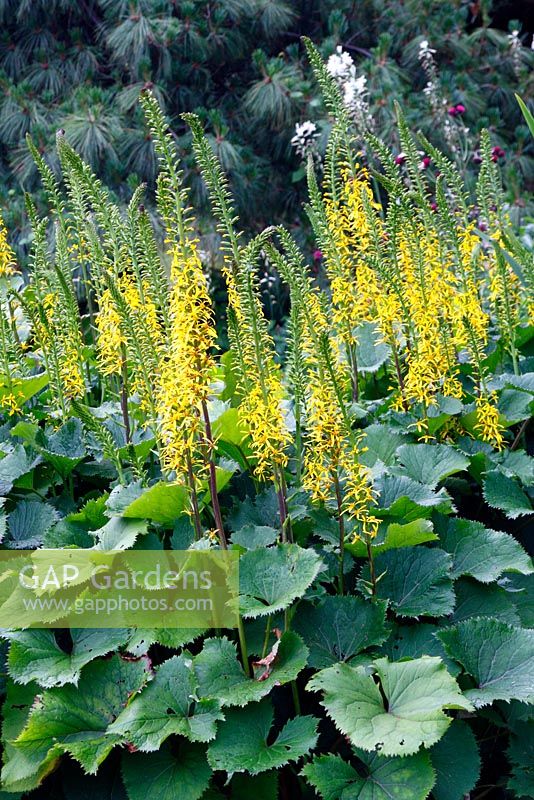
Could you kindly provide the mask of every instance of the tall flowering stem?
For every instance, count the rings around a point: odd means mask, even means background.
[[[167,247],[172,259],[171,266],[168,310],[165,316],[166,332],[160,353],[156,397],[158,434],[162,445],[162,459],[166,469],[189,482],[197,536],[199,526],[198,491],[201,479],[208,479],[216,531],[221,545],[226,550],[227,544],[217,491],[217,478],[214,458],[216,446],[212,431],[208,405],[215,368],[214,351],[216,336],[213,311],[206,278],[202,269],[194,227],[178,163],[178,156],[164,117],[156,101],[149,93],[145,93],[142,102],[154,139],[160,165],[157,201],[165,226]],[[158,291],[165,293],[165,280],[154,264],[152,271]]]
[[[372,513],[375,498],[367,469],[360,462],[360,447],[361,435],[354,429],[348,412],[343,387],[346,382],[346,364],[338,358],[335,338],[331,336],[332,327],[326,299],[313,285],[297,247],[287,232],[281,228],[278,232],[285,254],[285,258],[273,248],[268,249],[270,254],[290,288],[291,300],[299,327],[298,344],[307,379],[304,401],[305,418],[303,484],[315,502],[334,503],[338,520],[340,541],[339,554],[339,589],[344,590],[343,567],[345,539],[345,519],[349,519],[355,526],[355,535],[367,539],[375,538],[378,528],[378,520]]]
[[[235,229],[236,219],[226,179],[195,115],[187,114],[185,118],[192,130],[194,152],[208,187],[222,242],[222,249],[226,256],[223,270],[227,283],[229,307],[228,317],[230,342],[237,357],[238,389],[240,397],[239,414],[242,427],[249,433],[255,458],[254,475],[260,481],[273,481],[278,496],[282,541],[291,538],[290,521],[287,510],[285,472],[288,462],[287,452],[291,439],[282,409],[284,393],[280,369],[274,358],[274,346],[262,308],[256,274],[258,257],[266,241],[266,236],[259,236],[245,247],[240,244],[241,233]]]

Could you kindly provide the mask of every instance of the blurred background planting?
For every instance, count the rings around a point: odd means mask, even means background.
[[[269,223],[284,222],[292,226],[312,258],[313,250],[301,210],[306,191],[302,157],[312,148],[321,153],[331,124],[310,75],[299,37],[306,35],[316,42],[347,91],[356,113],[395,149],[396,139],[394,99],[400,103],[411,127],[421,129],[437,146],[456,148],[456,159],[467,180],[479,169],[479,130],[488,127],[505,183],[512,218],[528,226],[527,196],[534,179],[533,145],[513,93],[519,93],[529,105],[533,97],[532,1],[382,0],[213,0],[0,0],[0,184],[0,204],[11,238],[24,262],[30,239],[21,190],[40,191],[35,166],[24,140],[28,132],[55,173],[59,170],[53,142],[57,128],[64,128],[67,140],[115,192],[119,201],[127,202],[141,181],[152,189],[157,167],[153,144],[142,123],[138,97],[145,86],[151,88],[171,120],[196,208],[207,215],[198,221],[208,262],[215,249],[205,191],[191,154],[188,129],[179,114],[199,111],[214,149],[229,177],[244,226],[255,233]]]

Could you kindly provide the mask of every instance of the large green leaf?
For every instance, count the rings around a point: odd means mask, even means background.
[[[110,724],[107,732],[126,738],[140,750],[146,752],[155,751],[172,734],[180,734],[194,741],[205,742],[214,738],[216,730],[216,721],[224,718],[217,700],[197,699],[198,680],[193,670],[191,658],[185,655],[173,656],[158,667],[154,679],[122,712],[115,721]]]
[[[134,545],[139,535],[146,533],[148,525],[147,521],[142,519],[127,519],[120,517],[113,517],[101,528],[94,532],[96,539],[95,549],[105,551],[129,549]]]
[[[249,497],[238,503],[236,509],[228,516],[228,523],[231,530],[236,531],[247,525],[252,524],[262,526],[279,527],[279,509],[277,496],[273,486],[257,495],[253,500]]]
[[[306,590],[313,582],[323,565],[320,558],[312,549],[304,549],[295,544],[282,544],[277,547],[247,551],[242,557],[239,564],[239,578],[240,594],[239,601],[241,612],[245,618],[269,615],[277,611],[285,609],[296,599],[303,596]]]
[[[355,329],[356,349],[356,357],[359,371],[363,373],[372,373],[377,371],[387,360],[390,354],[390,348],[385,342],[376,322],[363,322]]]
[[[488,529],[480,522],[465,519],[441,517],[436,525],[443,549],[452,554],[453,560],[451,575],[453,579],[466,574],[482,582],[489,582],[497,580],[503,572],[517,572],[528,575],[533,571],[531,559],[516,540],[509,534]]]
[[[439,740],[452,720],[443,711],[447,708],[472,710],[472,706],[465,698],[439,658],[426,656],[415,660],[391,663],[385,657],[374,662],[375,676],[380,683],[380,688],[373,676],[366,674],[362,668],[341,664],[325,669],[314,676],[308,684],[308,689],[325,693],[322,704],[341,732],[349,738],[353,745],[388,756],[415,754],[420,746],[429,747]]]
[[[188,490],[185,485],[169,483],[162,481],[145,490],[140,496],[132,501],[121,514],[125,517],[132,518],[148,519],[170,527],[179,516],[189,508]]]
[[[475,688],[467,689],[465,693],[477,708],[499,700],[510,700],[514,699],[529,703],[534,703],[534,689],[532,678],[534,667],[534,630],[518,628],[491,618],[469,619],[442,631],[438,635],[450,657],[454,658],[475,681]]]
[[[122,773],[129,800],[200,800],[208,786],[212,770],[207,762],[205,749],[202,745],[182,740],[172,745],[165,743],[158,752],[148,754],[142,753],[124,754],[122,761]]]
[[[465,470],[469,464],[469,460],[460,452],[450,445],[438,444],[405,444],[398,448],[397,456],[404,468],[405,472],[410,478],[434,488],[442,480],[452,474]]]
[[[518,798],[532,798],[534,794],[534,718],[530,720],[518,723],[514,726],[514,733],[510,738],[510,742],[507,752],[508,759],[512,767],[511,774],[508,784],[508,789],[512,790]]]
[[[480,755],[475,737],[471,729],[466,723],[459,720],[454,720],[442,739],[431,750],[432,765],[436,771],[436,783],[432,791],[435,800],[463,800],[474,787],[479,777],[480,771]]]
[[[170,628],[148,629],[138,628],[133,630],[127,644],[127,651],[138,656],[146,654],[149,648],[152,644],[157,643],[171,649],[178,649],[192,642],[206,632],[205,629],[185,628]]]
[[[79,511],[69,514],[67,520],[83,527],[88,530],[93,531],[97,530],[104,526],[108,520],[106,513],[106,503],[108,499],[108,495],[104,494],[95,498],[91,498],[85,502]]]
[[[120,737],[109,733],[108,726],[119,714],[130,696],[141,689],[148,677],[148,663],[145,659],[127,660],[116,654],[109,659],[94,660],[83,669],[77,688],[71,684],[46,690],[37,704],[33,707],[26,725],[14,744],[26,757],[39,763],[65,752],[73,756],[82,766],[86,772],[93,774],[115,745],[121,741]]]
[[[512,593],[513,601],[523,627],[530,628],[534,628],[534,575],[526,576],[514,575],[509,582]]]
[[[424,622],[415,624],[395,624],[390,637],[382,647],[382,651],[392,661],[396,661],[419,658],[426,655],[440,657],[445,664],[450,674],[454,676],[460,673],[461,669],[453,659],[449,659],[442,643],[435,635],[440,629],[437,625],[431,623]]]
[[[22,500],[8,516],[7,524],[9,536],[6,542],[7,547],[15,549],[33,549],[39,547],[42,543],[45,535],[58,519],[58,515],[55,509],[49,504],[33,500]]]
[[[416,519],[405,524],[391,523],[385,527],[385,533],[381,529],[372,543],[373,553],[377,554],[385,551],[402,547],[408,547],[437,540],[438,536],[433,530],[433,524],[431,520],[425,519]],[[354,542],[346,543],[345,548],[355,557],[364,558],[368,557],[366,543],[359,539]]]
[[[280,639],[274,660],[270,669],[266,670],[260,666],[260,673],[268,673],[260,680],[247,678],[238,659],[235,645],[225,637],[205,640],[202,652],[194,658],[194,668],[198,682],[198,695],[203,698],[211,698],[218,701],[222,706],[243,706],[250,702],[259,700],[271,691],[274,686],[284,684],[296,678],[299,673],[306,665],[308,650],[297,634],[287,630]]]
[[[236,544],[248,550],[263,548],[267,547],[274,543],[277,539],[280,531],[269,526],[260,526],[251,524],[245,526],[233,533],[231,538],[232,544]]]
[[[378,478],[375,482],[375,487],[378,493],[378,515],[384,517],[391,516],[401,518],[406,522],[419,518],[430,517],[433,511],[437,510],[447,514],[453,509],[452,502],[446,491],[442,487],[438,492],[434,491],[428,486],[422,484],[406,476],[385,475]]]
[[[433,436],[452,416],[460,414],[463,409],[463,403],[458,399],[438,394],[435,398],[436,402],[430,405],[427,410],[427,417],[428,433]]]
[[[503,418],[507,427],[529,418],[532,412],[533,397],[531,393],[526,392],[515,389],[504,389],[499,396],[498,405],[498,409]]]
[[[23,791],[28,791],[36,787],[49,772],[54,769],[58,755],[52,753],[47,759],[47,753],[37,759],[33,754],[24,752],[13,744],[25,726],[39,687],[34,684],[23,686],[9,682],[7,690],[7,694],[2,709],[2,746],[3,752],[2,787],[10,792]]]
[[[46,372],[38,375],[26,377],[19,377],[11,381],[11,386],[8,386],[0,375],[0,401],[9,395],[15,395],[18,407],[21,408],[24,403],[39,392],[49,383],[48,375]]]
[[[527,486],[534,484],[534,458],[523,451],[516,451],[507,450],[494,456],[492,460],[498,465],[498,469],[504,473],[507,477],[516,477]]]
[[[71,647],[68,652],[61,648],[53,631],[45,629],[37,630],[12,631],[5,634],[10,641],[8,664],[9,673],[16,682],[26,684],[33,681],[46,688],[71,683],[77,684],[83,667],[91,661],[114,650],[126,641],[128,634],[126,629],[95,630],[91,629],[70,629]]]
[[[316,668],[323,668],[341,661],[348,661],[351,657],[372,646],[380,645],[387,637],[388,633],[385,623],[385,615],[387,604],[383,601],[372,602],[356,596],[329,596],[317,605],[306,603],[299,605],[293,626],[297,632],[301,634],[310,649],[308,664]]]
[[[507,591],[495,583],[489,584],[483,584],[469,578],[463,578],[455,581],[454,586],[456,598],[456,603],[452,622],[458,622],[473,617],[493,617],[513,625],[521,625],[521,620],[516,607],[516,602],[519,593]]]
[[[355,748],[355,752],[360,768],[359,772],[350,764],[335,755],[323,755],[315,758],[303,768],[301,772],[324,800],[409,800],[425,800],[434,783],[434,774],[428,754],[423,752],[405,757],[388,757],[375,753],[370,754]]]
[[[514,519],[520,516],[533,513],[532,505],[528,497],[515,480],[506,476],[501,472],[496,469],[487,473],[484,481],[483,488],[484,498],[490,507],[503,511],[509,518]]]
[[[377,585],[377,596],[389,601],[391,606],[397,615],[413,617],[426,616],[443,616],[451,613],[454,607],[454,596],[450,574],[452,557],[441,549],[419,546],[388,551],[377,556],[375,560],[375,570],[377,575],[382,575]],[[366,582],[370,580],[369,566],[365,565],[361,576]]]
[[[287,722],[273,742],[268,744],[274,713],[271,702],[266,698],[258,703],[252,703],[244,708],[232,709],[227,712],[225,722],[220,724],[216,740],[210,744],[208,751],[208,760],[213,769],[225,770],[230,774],[246,771],[254,775],[274,768],[278,768],[307,754],[317,743],[317,720],[310,716],[299,716]]]
[[[387,466],[392,466],[395,462],[395,454],[399,446],[403,444],[406,440],[406,435],[402,432],[384,425],[374,424],[367,427],[364,431],[365,436],[362,443],[363,451],[361,457],[362,463],[369,467],[373,467],[377,462],[381,462]]]
[[[76,466],[85,456],[85,447],[83,441],[83,428],[79,419],[71,418],[48,438],[42,431],[36,436],[36,445],[44,460],[50,463],[63,478],[69,475]]]

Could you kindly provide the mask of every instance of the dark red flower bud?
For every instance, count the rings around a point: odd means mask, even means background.
[[[404,164],[406,160],[406,158],[405,154],[401,152],[398,155],[395,159],[395,164],[400,165]]]

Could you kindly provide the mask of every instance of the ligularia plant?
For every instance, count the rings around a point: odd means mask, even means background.
[[[140,185],[123,208],[59,131],[57,137],[60,180],[30,139],[28,143],[46,191],[48,214],[26,197],[33,234],[27,278],[18,269],[5,226],[0,222],[0,540],[1,550],[124,552],[125,564],[140,550],[210,556],[235,557],[235,628],[173,628],[168,607],[155,628],[69,629],[54,609],[41,630],[2,628],[6,692],[3,708],[2,794],[70,798],[86,789],[91,796],[165,800],[262,797],[388,800],[458,800],[497,787],[518,798],[531,795],[531,767],[525,747],[531,719],[533,647],[531,597],[532,562],[521,544],[533,505],[533,459],[527,452],[534,393],[532,361],[534,285],[532,254],[515,232],[504,203],[497,158],[487,132],[480,141],[481,167],[472,197],[454,164],[420,135],[414,136],[397,108],[400,152],[395,157],[373,131],[366,103],[366,84],[343,51],[324,63],[312,43],[304,42],[331,121],[325,156],[320,164],[314,123],[301,123],[292,142],[306,163],[310,231],[316,247],[313,269],[290,231],[276,225],[248,239],[237,218],[231,186],[197,115],[185,114],[197,167],[207,188],[219,236],[225,301],[215,306],[203,268],[196,217],[173,133],[153,94],[143,90],[141,104],[159,167],[154,210]],[[288,297],[287,318],[277,328],[267,314],[264,286],[273,272]],[[0,612],[8,605],[14,572],[1,573]],[[432,47],[422,42],[420,58],[429,74],[434,70]],[[483,757],[485,785],[475,794]]]

